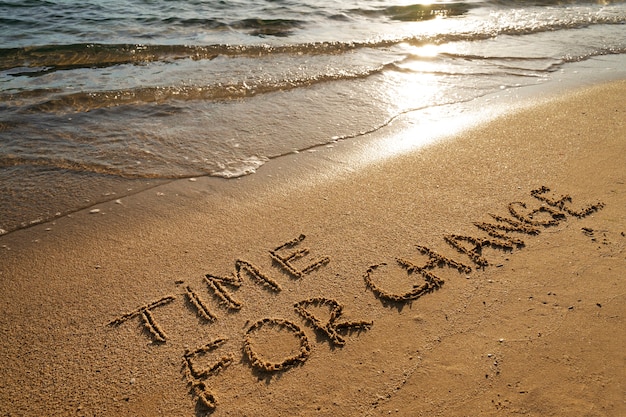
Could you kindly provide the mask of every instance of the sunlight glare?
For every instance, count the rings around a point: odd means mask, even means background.
[[[422,46],[415,48],[412,52],[413,55],[418,56],[424,58],[432,58],[436,57],[439,53],[439,46],[434,44],[426,44]]]

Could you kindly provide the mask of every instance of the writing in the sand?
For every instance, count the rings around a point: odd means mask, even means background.
[[[557,196],[545,186],[529,192],[535,204],[512,202],[507,205],[508,216],[489,214],[491,220],[472,223],[480,232],[475,235],[446,234],[442,240],[477,268],[484,268],[491,265],[482,250],[487,247],[507,251],[521,248],[526,244],[518,235],[537,236],[542,229],[555,226],[570,217],[583,218],[601,209],[604,204],[599,202],[574,209],[572,198],[568,195]],[[242,349],[248,365],[258,372],[271,374],[304,364],[311,354],[310,341],[302,327],[296,323],[281,318],[265,317],[248,326],[242,337]],[[387,262],[380,262],[367,267],[363,275],[365,286],[383,303],[406,304],[441,288],[445,281],[436,274],[438,270],[448,267],[467,274],[472,271],[472,266],[443,255],[428,247],[417,245],[417,251],[428,260],[420,264],[401,258],[394,259],[395,263],[406,271],[412,285],[411,290],[400,294],[390,291],[381,284]],[[187,349],[183,354],[184,374],[193,394],[202,406],[213,411],[217,406],[217,400],[208,383],[209,379],[230,366],[236,357],[232,351],[216,355],[224,346],[228,339],[219,337],[195,349]],[[312,329],[334,347],[343,347],[346,343],[346,335],[370,329],[374,322],[364,320],[350,321],[342,319],[344,305],[331,298],[315,297],[298,301],[293,307],[304,324]],[[271,293],[279,293],[282,289],[280,282],[253,264],[238,258],[234,263],[234,273],[227,277],[207,273],[203,278],[208,291],[227,312],[236,313],[245,303],[233,296],[233,289],[243,286],[245,276]],[[303,279],[331,262],[328,256],[311,258],[309,249],[300,247],[306,236],[300,236],[268,251],[274,266],[293,279]],[[168,295],[125,314],[110,322],[110,326],[117,326],[133,318],[139,318],[154,343],[165,343],[168,336],[155,319],[153,311],[176,300],[176,295]],[[267,358],[256,346],[262,335],[292,335],[298,347],[282,358]],[[183,295],[201,319],[210,324],[219,319],[200,294],[189,285],[185,285]],[[323,318],[319,317],[319,310],[328,312]]]

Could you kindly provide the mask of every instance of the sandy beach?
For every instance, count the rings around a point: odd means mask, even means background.
[[[203,178],[177,181],[0,237],[0,416],[388,416],[565,416],[626,416],[626,132],[626,81],[618,81],[552,97],[418,149],[355,163],[355,156],[376,153],[373,143],[346,142],[272,160],[253,175],[234,180]],[[401,135],[417,135],[407,123]]]

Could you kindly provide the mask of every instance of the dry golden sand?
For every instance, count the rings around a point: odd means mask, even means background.
[[[295,155],[272,162],[255,175],[232,182],[209,178],[172,183],[122,200],[99,205],[100,213],[82,212],[0,237],[0,415],[203,416],[214,399],[214,416],[439,416],[511,415],[626,416],[626,156],[626,81],[577,92],[510,115],[449,140],[353,170],[334,148],[319,151],[312,166],[319,171],[311,181],[311,155]],[[554,223],[534,226],[538,233],[505,232],[514,248],[506,251],[495,245],[507,237],[491,237],[474,223],[497,223],[489,213],[516,220],[509,208],[527,221]],[[479,269],[476,243],[490,265]],[[467,250],[456,250],[444,237]]]

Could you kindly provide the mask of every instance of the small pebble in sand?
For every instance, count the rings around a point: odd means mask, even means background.
[[[100,209],[93,209],[88,213],[93,214],[95,214],[100,212]]]
[[[189,181],[191,182],[195,182],[198,180],[195,178],[189,178]]]

